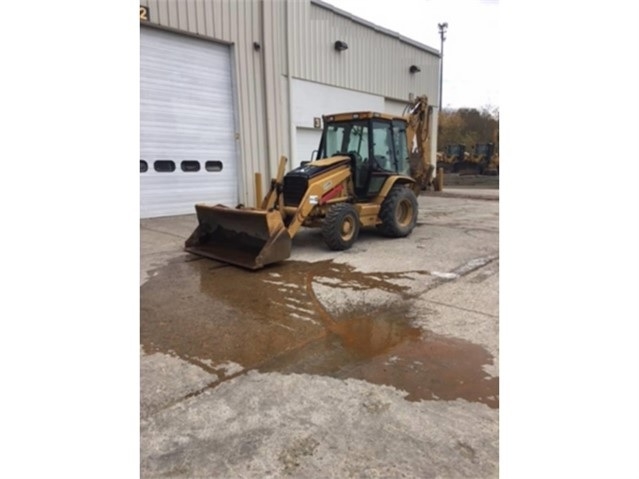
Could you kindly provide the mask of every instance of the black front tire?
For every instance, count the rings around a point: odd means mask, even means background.
[[[391,237],[404,237],[409,235],[417,224],[418,204],[417,199],[412,190],[402,185],[394,185],[382,204],[379,216],[382,222],[378,229],[385,235]]]
[[[349,249],[354,243],[359,235],[360,223],[357,211],[353,205],[349,203],[338,203],[330,207],[322,225],[321,230],[323,238],[330,249],[339,251]]]

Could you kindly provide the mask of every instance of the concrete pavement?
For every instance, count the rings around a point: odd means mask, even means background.
[[[492,478],[498,476],[498,338],[499,214],[498,191],[473,189],[471,197],[452,191],[420,197],[419,225],[407,239],[387,239],[374,232],[363,232],[354,247],[341,253],[328,250],[317,230],[304,230],[295,238],[291,259],[255,273],[182,253],[183,242],[196,226],[195,215],[141,221],[141,470],[143,477],[442,477]]]

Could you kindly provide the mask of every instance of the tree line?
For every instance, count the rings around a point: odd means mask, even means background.
[[[470,152],[475,144],[488,143],[494,143],[497,152],[499,147],[499,112],[497,108],[486,106],[480,110],[473,108],[445,109],[441,111],[439,115],[438,132],[438,150],[443,151],[446,146],[450,144],[462,144],[466,146],[466,151]]]

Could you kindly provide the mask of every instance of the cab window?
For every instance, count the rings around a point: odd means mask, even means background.
[[[391,124],[390,122],[372,121],[373,156],[377,169],[380,169],[388,171],[396,171],[395,164],[395,158],[394,147],[392,141]]]
[[[410,163],[406,135],[406,126],[405,122],[399,121],[393,121],[392,124],[395,156],[397,163],[397,167],[396,171],[401,174],[408,175],[410,174]]]
[[[369,141],[369,130],[366,122],[361,121],[359,122],[351,122],[335,123],[327,126],[325,131],[320,158],[326,158],[341,154],[355,153],[363,160],[367,159],[368,155]]]

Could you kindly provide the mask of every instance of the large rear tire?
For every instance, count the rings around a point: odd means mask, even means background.
[[[418,204],[417,199],[412,190],[402,185],[394,185],[382,204],[379,216],[382,222],[378,228],[383,234],[390,237],[404,237],[409,235],[417,224]]]
[[[349,249],[354,243],[359,235],[360,223],[357,211],[353,205],[349,203],[338,203],[330,207],[322,225],[321,230],[323,238],[330,249],[339,251]]]

